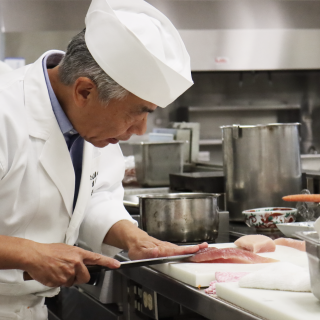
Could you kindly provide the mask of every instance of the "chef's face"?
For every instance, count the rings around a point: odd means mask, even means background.
[[[146,130],[147,118],[149,113],[153,112],[157,107],[156,105],[140,98],[130,93],[126,97],[121,100],[112,99],[108,104],[101,103],[98,97],[98,93],[95,86],[74,93],[79,96],[75,100],[78,104],[80,112],[78,114],[77,121],[74,122],[74,127],[85,140],[97,147],[105,147],[110,143],[114,144],[120,141],[128,140],[133,134],[140,135],[144,134]]]

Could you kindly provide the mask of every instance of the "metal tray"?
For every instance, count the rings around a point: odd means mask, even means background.
[[[310,222],[298,222],[284,223],[280,223],[276,224],[277,228],[286,236],[292,238],[297,238],[296,234],[295,233],[297,232],[314,231],[314,222],[312,221],[308,221]]]
[[[312,293],[320,300],[320,241],[318,233],[315,231],[311,232],[297,232],[296,234],[299,239],[306,241],[306,249],[308,256],[310,276]]]

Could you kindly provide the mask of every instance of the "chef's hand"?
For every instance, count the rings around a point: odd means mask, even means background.
[[[133,260],[147,259],[152,258],[180,255],[191,254],[196,252],[201,249],[208,247],[208,243],[204,243],[197,245],[191,246],[185,247],[187,246],[178,246],[174,244],[167,242],[161,241],[147,235],[138,239],[133,243],[129,246],[128,251],[129,258]]]
[[[133,260],[144,259],[168,256],[190,254],[194,253],[201,249],[208,247],[207,243],[187,247],[185,246],[180,246],[167,242],[161,241],[150,236],[146,233],[127,220],[121,220],[112,226],[105,238],[104,242],[113,246],[124,249],[128,251],[129,258]]]
[[[111,268],[117,268],[121,265],[117,260],[70,245],[62,244],[43,244],[35,242],[29,242],[33,245],[28,249],[29,253],[24,269],[32,278],[47,286],[52,287],[65,286],[69,287],[75,284],[87,283],[90,279],[90,275],[85,265],[99,265]]]

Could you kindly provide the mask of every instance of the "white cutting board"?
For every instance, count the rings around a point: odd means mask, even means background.
[[[216,289],[218,297],[230,302],[269,320],[320,320],[320,302],[312,293],[296,292],[292,292],[273,290],[252,289],[239,287],[238,282],[234,283],[216,283]]]
[[[215,272],[220,271],[252,272],[268,266],[268,264],[242,264],[220,263],[185,263],[177,262],[175,263],[169,263],[151,266],[151,267],[172,277],[195,287],[201,286],[202,287],[208,287],[211,281],[215,280]],[[276,246],[276,251],[274,252],[259,254],[261,256],[273,258],[285,262],[290,262],[303,267],[308,267],[308,259],[306,253],[295,249],[283,246]],[[224,248],[231,247],[237,247],[232,243],[225,243],[223,244],[211,244],[210,247]]]

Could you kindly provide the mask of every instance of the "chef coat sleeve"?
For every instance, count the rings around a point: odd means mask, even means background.
[[[124,190],[122,184],[125,169],[124,162],[124,158],[118,145],[109,145],[101,150],[96,148],[95,152],[97,156],[93,159],[94,164],[91,175],[92,183],[93,187],[92,192],[91,199],[86,209],[85,217],[80,228],[79,239],[79,243],[84,243],[95,252],[101,253],[102,249],[103,239],[113,225],[121,220],[128,220],[137,225],[137,223],[126,210],[123,203]],[[103,245],[105,254],[106,245]],[[114,253],[114,250],[108,250],[110,251]]]

